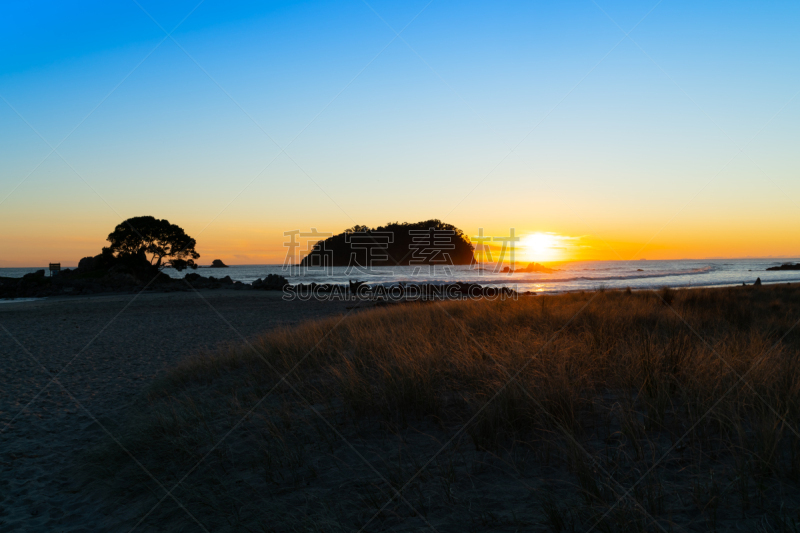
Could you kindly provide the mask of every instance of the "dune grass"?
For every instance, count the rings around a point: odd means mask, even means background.
[[[125,505],[134,524],[148,513],[140,528],[200,529],[256,531],[360,531],[410,531],[433,527],[439,531],[724,531],[800,532],[800,328],[800,287],[785,285],[649,292],[609,291],[520,298],[516,301],[483,301],[393,305],[270,332],[253,343],[190,358],[151,387],[137,414],[117,431],[118,443],[108,440],[86,459],[107,496]]]

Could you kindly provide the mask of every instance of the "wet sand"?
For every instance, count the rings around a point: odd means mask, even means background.
[[[284,302],[279,292],[212,290],[195,293],[161,293],[68,297],[0,304],[0,531],[120,531],[125,517],[115,515],[117,511],[77,482],[80,452],[93,444],[126,415],[144,387],[168,367],[198,351],[251,338],[274,327],[292,325],[310,319],[348,312],[349,302]]]

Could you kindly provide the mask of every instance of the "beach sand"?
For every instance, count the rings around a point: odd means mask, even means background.
[[[113,531],[121,528],[124,518],[77,482],[80,452],[96,443],[126,415],[143,390],[161,372],[187,356],[228,343],[237,343],[279,326],[289,326],[310,319],[348,312],[354,304],[342,302],[283,302],[280,292],[216,290],[184,293],[156,293],[54,298],[30,302],[0,304],[0,510],[0,531]]]
[[[220,531],[417,531],[431,525],[441,532],[484,531],[655,530],[655,524],[687,530],[795,531],[786,525],[799,524],[800,441],[795,430],[798,412],[800,292],[795,285],[653,292],[604,291],[520,299],[514,302],[451,302],[440,305],[388,306],[361,314],[374,304],[341,302],[284,302],[279,292],[221,290],[53,299],[0,305],[0,531]],[[257,358],[242,342],[279,327],[349,313],[260,337],[257,343],[265,359]],[[520,387],[511,388],[507,370],[516,368]]]

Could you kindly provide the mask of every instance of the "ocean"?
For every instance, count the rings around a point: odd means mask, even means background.
[[[552,293],[570,291],[606,289],[657,289],[663,287],[705,287],[750,284],[760,277],[763,283],[800,282],[800,271],[765,271],[769,267],[789,262],[799,262],[798,258],[768,259],[681,260],[597,261],[578,261],[556,265],[554,273],[526,273],[504,274],[493,272],[489,264],[483,270],[462,266],[428,268],[424,266],[385,267],[371,271],[341,267],[313,271],[293,272],[278,265],[236,265],[220,269],[200,268],[195,271],[201,275],[219,277],[230,276],[233,280],[248,283],[271,274],[283,275],[292,283],[346,283],[350,280],[358,280],[373,284],[393,285],[399,282],[416,283],[448,283],[458,281],[471,282],[489,286],[506,286],[522,292]],[[0,276],[21,277],[26,273],[36,271],[40,268],[0,268]],[[175,278],[181,278],[187,273],[165,268],[165,273]],[[523,268],[526,264],[520,263],[516,268]]]

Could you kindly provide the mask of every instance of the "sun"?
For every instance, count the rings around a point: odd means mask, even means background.
[[[520,242],[521,255],[527,260],[533,262],[550,262],[563,260],[565,247],[564,238],[556,234],[538,232],[523,237]]]

